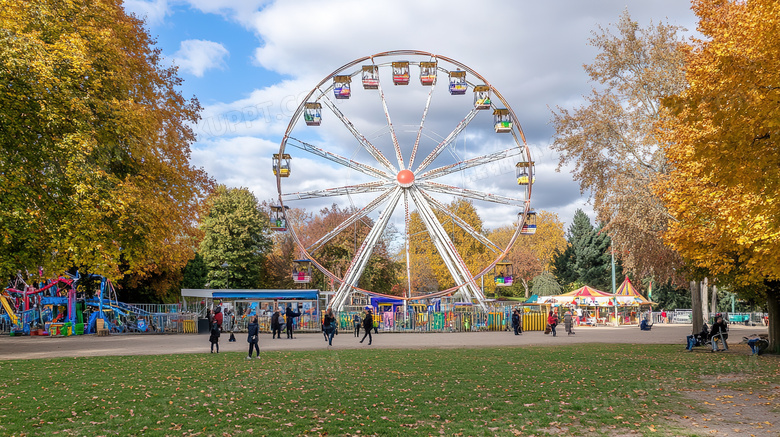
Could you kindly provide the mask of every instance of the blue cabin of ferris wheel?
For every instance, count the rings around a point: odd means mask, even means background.
[[[334,77],[334,82],[333,89],[334,95],[336,99],[349,99],[351,92],[350,84],[351,80],[351,76],[347,75],[340,75]]]
[[[466,93],[468,86],[466,79],[466,71],[457,70],[449,73],[449,90],[451,95],[462,95]]]

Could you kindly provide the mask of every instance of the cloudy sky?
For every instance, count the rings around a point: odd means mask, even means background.
[[[552,143],[551,108],[578,106],[591,87],[581,65],[592,62],[595,53],[587,40],[599,25],[609,27],[626,8],[641,27],[662,21],[695,30],[696,19],[686,0],[500,1],[370,1],[358,0],[306,1],[214,0],[126,0],[126,9],[144,18],[168,62],[178,65],[184,96],[196,96],[204,107],[202,120],[195,128],[199,138],[193,146],[193,165],[204,167],[215,180],[231,187],[249,187],[261,201],[277,198],[276,184],[270,168],[272,154],[276,152],[296,108],[320,81],[355,59],[390,50],[414,49],[449,57],[475,70],[503,95],[516,114],[537,167],[537,178],[531,201],[533,208],[557,213],[567,228],[577,207],[593,216],[586,192],[583,196],[566,168],[556,173],[558,158],[548,147]],[[293,155],[293,174],[285,183],[284,192],[329,188],[363,182],[360,175],[290,147],[285,150]],[[413,125],[419,125],[428,90],[416,80],[417,69],[412,69],[412,83],[407,87],[385,88],[396,131],[414,141]],[[332,114],[324,113],[322,127],[296,129],[292,134],[321,148],[372,165],[377,165],[355,148],[356,142]],[[448,96],[444,85],[438,88],[425,121],[428,142],[446,135],[467,114],[472,92],[465,97]],[[380,100],[359,85],[353,82],[353,99],[338,102],[338,107],[368,137],[380,138],[386,125]],[[456,140],[447,155],[452,160],[465,159],[505,148],[491,130],[491,116],[485,111]],[[512,190],[519,192],[514,177],[514,162],[503,160],[459,176],[460,186],[513,197]],[[488,207],[480,211],[488,228],[511,223],[511,213]],[[321,199],[298,205],[315,209],[334,201],[344,206],[363,206],[365,200],[358,196],[342,199]],[[440,64],[449,70],[455,66]]]

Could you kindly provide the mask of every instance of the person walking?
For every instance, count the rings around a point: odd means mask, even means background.
[[[361,344],[365,339],[367,335],[369,339],[368,345],[372,345],[372,337],[371,332],[373,328],[373,317],[372,313],[370,309],[366,309],[365,313],[365,317],[363,320],[363,328],[365,332],[363,337],[360,341]]]
[[[514,335],[519,335],[518,328],[519,330],[520,319],[517,308],[516,310],[515,308],[511,317],[511,321],[514,332]]]
[[[256,355],[259,360],[259,348],[258,344],[259,340],[259,331],[258,320],[256,316],[253,316],[248,326],[248,335],[247,340],[249,344],[249,352],[247,358],[251,360],[252,356],[253,349],[256,350]]]
[[[211,327],[210,337],[209,340],[211,344],[211,353],[213,353],[216,345],[216,353],[219,353],[219,343],[220,331],[219,327],[217,323],[213,323]]]
[[[276,309],[271,318],[272,339],[281,339],[281,331],[282,323],[280,319],[281,315],[279,309]]]
[[[291,304],[288,304],[285,315],[286,320],[287,336],[288,339],[294,339],[293,323],[295,318],[300,316],[301,314],[300,312],[296,312],[292,310]]]
[[[361,319],[359,314],[355,313],[353,316],[354,334],[355,337],[359,337],[360,328],[361,324]]]
[[[558,319],[557,314],[552,310],[550,310],[548,318],[548,324],[550,328],[554,338],[555,337],[557,336],[556,327],[558,323]]]
[[[568,335],[576,334],[572,331],[573,319],[571,311],[567,310],[564,315],[564,322],[565,330]]]
[[[332,346],[332,342],[336,329],[336,319],[332,312],[332,308],[328,308],[325,314],[323,325],[325,334],[326,334],[327,340],[329,344],[329,347]]]

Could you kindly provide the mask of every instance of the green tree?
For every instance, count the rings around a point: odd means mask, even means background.
[[[611,289],[611,267],[610,240],[608,235],[601,229],[594,228],[587,216],[582,210],[578,209],[575,213],[572,224],[568,232],[568,247],[562,251],[557,252],[553,260],[553,272],[559,282],[565,288],[574,283],[582,283],[606,291]]]
[[[549,272],[544,272],[537,276],[532,280],[531,289],[532,293],[538,296],[549,295],[554,295],[561,294],[563,290],[553,274]]]
[[[179,280],[181,268],[191,259],[200,234],[197,225],[200,203],[212,186],[205,172],[189,165],[190,145],[195,138],[190,126],[198,120],[200,107],[196,100],[185,100],[176,88],[181,83],[174,68],[164,67],[160,54],[139,20],[124,13],[121,0],[24,1],[1,1],[0,6],[0,242],[0,275],[9,275],[21,270],[37,271],[41,265],[49,276],[73,267],[116,280],[128,274],[139,280],[155,275],[154,288],[164,294]]]
[[[208,280],[208,269],[202,255],[199,253],[195,253],[195,257],[187,263],[183,271],[183,276],[181,288],[194,289],[201,289],[205,288],[205,285]]]
[[[269,229],[268,217],[260,211],[260,206],[255,196],[246,188],[230,188],[220,185],[212,196],[207,199],[208,211],[204,218],[201,226],[205,234],[199,249],[207,268],[211,288],[261,288],[265,277],[265,258],[271,247],[271,241],[268,235]]]

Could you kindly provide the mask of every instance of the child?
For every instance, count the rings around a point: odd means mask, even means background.
[[[234,333],[235,332],[231,331],[230,337],[228,341],[231,342],[236,342],[236,337],[235,339]]]
[[[212,324],[211,332],[209,340],[211,343],[211,353],[214,353],[214,348],[216,344],[216,353],[219,353],[219,341],[220,333],[219,326],[216,322]]]

